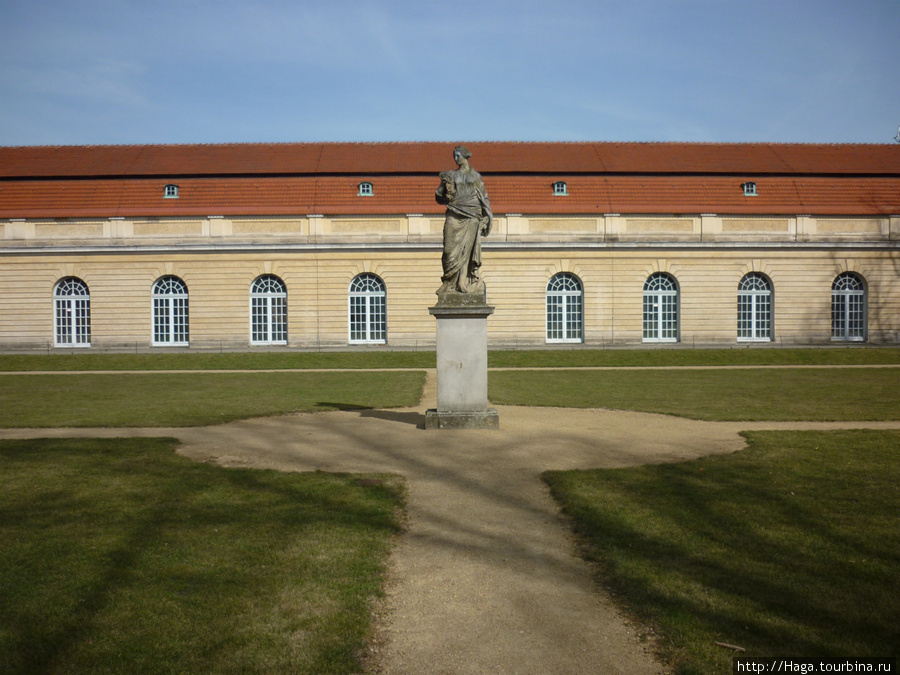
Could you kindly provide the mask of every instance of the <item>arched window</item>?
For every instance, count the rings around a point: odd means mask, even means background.
[[[69,277],[59,281],[54,290],[55,319],[54,323],[55,345],[59,347],[89,347],[91,340],[90,296],[88,286],[81,280],[73,277]]]
[[[643,290],[643,342],[676,342],[678,338],[678,288],[675,280],[671,275],[664,273],[654,273],[646,280]]]
[[[581,342],[583,338],[583,287],[577,276],[569,273],[561,273],[552,277],[547,285],[546,296],[546,339],[548,343],[563,342]]]
[[[739,341],[772,341],[772,286],[770,282],[763,274],[753,272],[744,276],[739,283],[737,299],[737,337]]]
[[[183,281],[175,276],[163,276],[155,282],[152,289],[153,315],[153,328],[152,345],[157,346],[187,346],[189,342],[189,323],[188,290]]]
[[[832,340],[865,341],[867,333],[867,312],[866,289],[864,280],[857,274],[846,272],[835,278],[832,288]]]
[[[368,273],[356,276],[351,283],[349,289],[349,340],[351,344],[386,343],[386,288],[384,283],[378,276]]]
[[[257,278],[251,286],[251,344],[262,345],[287,344],[287,293],[285,283],[275,275],[264,275]]]

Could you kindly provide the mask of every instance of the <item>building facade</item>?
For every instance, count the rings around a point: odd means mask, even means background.
[[[451,143],[322,144],[45,147],[0,148],[0,350],[331,348],[432,348],[435,340],[434,320],[428,312],[440,284],[443,214],[434,197],[439,172],[453,167]],[[484,240],[482,273],[494,314],[487,323],[492,347],[563,346],[873,344],[900,344],[900,145],[866,145],[606,143],[496,143],[469,143],[472,165],[482,174],[495,216],[494,231]]]

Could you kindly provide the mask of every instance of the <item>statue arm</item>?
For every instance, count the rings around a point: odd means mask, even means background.
[[[479,173],[476,187],[476,191],[480,202],[484,216],[482,220],[482,236],[488,236],[492,230],[493,220],[493,215],[488,195],[485,188]]]

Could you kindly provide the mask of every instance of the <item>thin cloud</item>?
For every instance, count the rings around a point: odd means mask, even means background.
[[[129,107],[148,105],[148,99],[140,89],[139,82],[143,68],[133,63],[101,59],[87,63],[68,66],[13,66],[0,69],[0,85],[18,89],[21,95],[30,93],[60,101],[78,99]]]
[[[164,142],[471,139],[549,140],[890,141],[900,122],[900,89],[895,84],[895,66],[900,60],[900,43],[893,35],[900,16],[897,0],[636,0],[622,1],[458,0],[450,4],[403,0],[258,1],[216,0],[82,0],[78,2],[0,0],[0,118],[0,143],[21,144],[50,138],[62,142]],[[48,104],[61,107],[60,115],[37,116]]]

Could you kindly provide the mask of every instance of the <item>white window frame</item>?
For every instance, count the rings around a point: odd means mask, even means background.
[[[152,346],[189,346],[189,298],[187,286],[180,278],[172,275],[167,275],[157,279],[152,288],[153,325],[151,342]]]
[[[174,184],[167,184],[164,188],[164,198],[178,198],[178,194],[179,190],[178,186]]]
[[[358,188],[358,196],[368,197],[370,196],[374,196],[374,185],[370,182],[369,181],[359,183]]]
[[[832,341],[847,342],[867,342],[867,330],[868,326],[867,315],[867,286],[865,280],[861,275],[851,272],[844,272],[836,277],[832,285],[832,320],[831,337]]]
[[[355,276],[348,287],[348,338],[349,344],[387,344],[387,320],[386,286],[383,280],[375,274],[369,273],[365,273]]]
[[[545,314],[545,331],[546,343],[582,343],[584,339],[584,293],[582,281],[574,274],[567,272],[562,272],[551,277],[546,287]]]
[[[554,196],[568,196],[567,185],[566,181],[557,181],[553,183],[553,192]]]
[[[91,321],[90,292],[86,283],[81,279],[74,277],[66,277],[57,282],[54,288],[54,343],[55,347],[72,348],[89,348],[91,344]]]
[[[286,345],[288,336],[287,330],[288,322],[287,287],[283,280],[276,275],[266,274],[258,277],[252,282],[250,293],[250,343],[255,346],[274,345]]]
[[[752,272],[745,275],[738,284],[737,305],[737,342],[770,342],[774,339],[773,326],[774,309],[773,302],[773,286],[771,280],[763,274],[756,272]]]
[[[645,282],[642,299],[642,342],[647,343],[675,343],[679,341],[680,333],[680,295],[676,278],[667,273],[659,272],[650,275]]]
[[[745,196],[758,196],[757,187],[757,183],[749,181],[742,184],[743,194]]]

